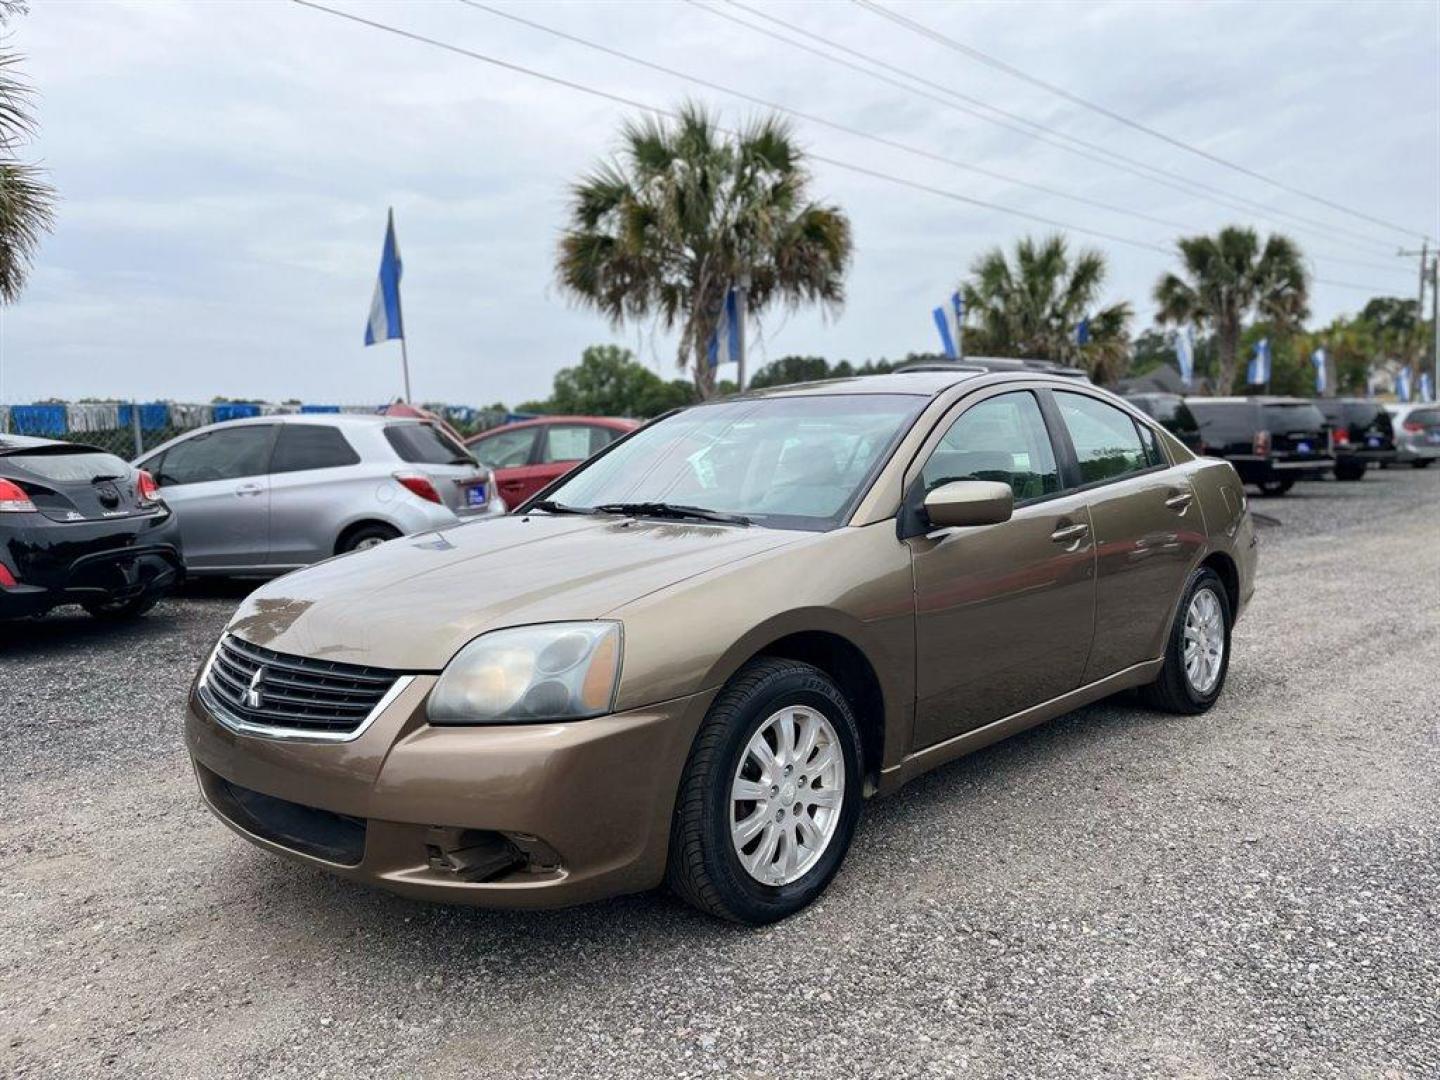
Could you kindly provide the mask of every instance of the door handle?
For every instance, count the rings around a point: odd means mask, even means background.
[[[1077,523],[1061,527],[1052,532],[1051,537],[1052,541],[1059,543],[1067,543],[1083,537],[1089,531],[1089,526],[1084,523]]]
[[[1193,500],[1193,493],[1187,492],[1180,492],[1169,497],[1165,501],[1165,505],[1169,508],[1183,512]]]
[[[263,489],[261,485],[250,483],[239,485],[235,490],[236,496],[242,496],[258,495],[262,493]]]

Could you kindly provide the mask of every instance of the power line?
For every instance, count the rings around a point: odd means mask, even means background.
[[[458,0],[467,6],[648,69],[846,134],[1009,184],[1034,190],[1050,196],[1069,200],[1117,214],[1131,217],[1171,229],[1191,231],[1187,225],[1088,197],[1067,192],[956,159],[804,111],[673,68],[622,51],[475,0]]]
[[[1409,236],[1424,236],[1416,230],[1392,223],[1318,195],[1300,189],[1181,140],[1021,70],[980,50],[949,37],[918,21],[893,11],[872,0],[851,0],[857,5],[896,24],[1015,78],[1048,91],[1116,122],[1210,161],[1294,195]]]
[[[308,0],[291,0],[296,4],[357,24],[473,60],[525,75],[591,96],[674,120],[680,117],[675,111],[534,69],[444,41]],[[957,192],[921,183],[851,162],[810,153],[809,159],[837,168],[981,208],[1133,247],[1171,256],[1175,253],[1167,247],[1054,219],[979,199]],[[1327,281],[1322,283],[1363,290],[1374,295],[1387,295],[1387,289]],[[732,135],[739,134],[732,129],[721,129]]]
[[[693,6],[719,18],[923,98],[1099,164],[1125,172],[1193,197],[1198,197],[1244,213],[1256,213],[1273,221],[1277,216],[1301,223],[1301,229],[1362,251],[1391,253],[1389,248],[1365,234],[1271,207],[1133,158],[1014,113],[816,33],[737,0],[726,0],[730,5],[814,41],[947,95],[942,97],[741,18],[697,0],[685,0]],[[1314,253],[1323,259],[1382,271],[1409,274],[1409,269],[1323,253]],[[1338,238],[1336,232],[1361,240],[1365,246]],[[1288,222],[1283,228],[1298,228]],[[1188,226],[1187,231],[1202,231]]]

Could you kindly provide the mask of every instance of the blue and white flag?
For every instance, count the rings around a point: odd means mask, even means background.
[[[935,307],[932,312],[934,320],[938,330],[946,356],[952,359],[957,359],[958,355],[954,341],[952,337],[944,307]]]
[[[963,330],[965,315],[963,294],[958,290],[952,294],[951,302],[955,323],[955,338],[957,345],[963,346]]]
[[[1399,402],[1409,402],[1411,398],[1411,373],[1409,367],[1402,367],[1398,370],[1395,380],[1395,391]]]
[[[710,339],[708,347],[708,364],[713,368],[726,363],[738,362],[740,358],[742,328],[738,310],[738,298],[736,290],[732,287],[727,291],[715,330]]]
[[[1181,331],[1177,331],[1175,341],[1175,351],[1179,373],[1183,384],[1188,387],[1193,382],[1194,366],[1194,344],[1193,329],[1188,326]]]
[[[1267,338],[1263,338],[1255,345],[1252,357],[1248,367],[1247,382],[1253,385],[1263,385],[1270,381],[1271,361],[1270,344]]]
[[[392,209],[389,214],[380,268],[365,333],[365,346],[392,339],[404,339],[400,297],[400,284],[402,273],[402,263],[395,235]]]
[[[1422,402],[1430,402],[1435,399],[1431,373],[1427,371],[1421,373],[1419,381],[1419,397]]]
[[[1312,352],[1311,360],[1315,368],[1315,385],[1317,395],[1323,396],[1326,392],[1327,386],[1327,356],[1324,347],[1318,347]]]
[[[1075,342],[1077,346],[1084,346],[1090,341],[1090,327],[1088,317],[1082,317],[1075,329]]]

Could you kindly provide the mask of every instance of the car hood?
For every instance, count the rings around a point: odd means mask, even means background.
[[[228,629],[249,642],[289,654],[409,671],[436,671],[476,635],[495,628],[549,621],[598,618],[631,601],[690,577],[800,540],[808,534],[748,527],[537,514],[499,518],[401,538],[368,550],[345,555],[276,579],[249,596],[233,618]]]

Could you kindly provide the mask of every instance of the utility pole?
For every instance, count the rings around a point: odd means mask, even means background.
[[[1419,375],[1424,365],[1423,338],[1428,248],[1428,239],[1422,242],[1422,248],[1420,252],[1402,250],[1397,253],[1403,257],[1419,255],[1418,296],[1416,318],[1411,338],[1411,349],[1406,351],[1413,352],[1412,391],[1418,392]],[[1432,338],[1440,338],[1440,322],[1434,321],[1435,303],[1432,295]],[[1433,286],[1435,282],[1436,268],[1440,266],[1440,249],[1436,254],[1429,267]],[[1440,353],[1436,353],[1436,369],[1431,378],[1440,377]],[[1403,361],[1405,367],[1411,368],[1411,357],[1407,355]],[[1440,395],[1440,386],[1435,391]],[[1432,348],[1435,343],[1432,339]]]
[[[1431,320],[1432,338],[1431,344],[1432,352],[1431,392],[1432,400],[1440,401],[1440,251],[1431,259],[1431,288],[1432,316]]]
[[[748,291],[750,284],[750,276],[748,270],[741,274],[735,288],[736,298],[736,317],[738,324],[737,382],[738,393],[745,391],[748,308]]]

